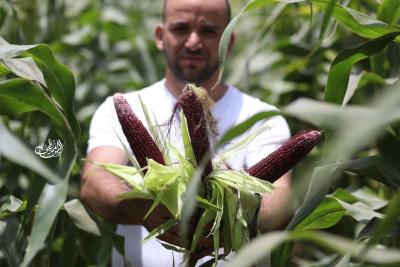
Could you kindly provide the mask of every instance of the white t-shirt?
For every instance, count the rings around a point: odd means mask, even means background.
[[[117,232],[125,237],[125,266],[124,259],[114,250],[112,262],[114,267],[120,266],[149,267],[170,267],[175,263],[177,267],[182,261],[183,255],[166,249],[155,239],[149,241],[142,245],[140,242],[148,235],[148,231],[141,225],[119,225]],[[143,123],[147,127],[145,116],[138,95],[161,129],[168,132],[169,141],[182,151],[183,145],[179,137],[179,127],[176,122],[172,127],[168,126],[168,122],[171,116],[176,99],[167,89],[165,85],[165,79],[139,91],[124,94],[136,115]],[[254,125],[246,134],[250,134],[261,127],[265,130],[255,138],[241,150],[233,155],[228,162],[233,169],[241,169],[251,166],[279,147],[282,143],[290,137],[290,132],[287,124],[283,117],[275,116]],[[213,105],[213,114],[218,122],[219,137],[233,126],[249,118],[253,115],[262,111],[277,110],[274,106],[265,103],[255,98],[241,92],[233,86],[229,86],[225,94]],[[112,146],[124,149],[118,136],[127,144],[117,117],[111,97],[108,97],[104,103],[98,108],[92,119],[90,127],[88,146],[88,152],[97,146]],[[243,136],[235,139],[224,146],[221,150],[224,151],[241,139]]]

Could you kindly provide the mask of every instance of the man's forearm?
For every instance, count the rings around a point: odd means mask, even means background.
[[[123,200],[118,197],[121,194],[130,190],[128,185],[109,172],[94,164],[86,163],[81,178],[81,197],[82,201],[97,213],[109,221],[122,224],[141,224],[146,211],[148,204],[145,200]],[[127,160],[124,150],[112,147],[99,147],[94,149],[88,154],[87,159],[96,162],[107,162],[119,164],[126,164]]]

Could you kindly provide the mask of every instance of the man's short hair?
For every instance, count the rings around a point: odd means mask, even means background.
[[[225,2],[227,10],[227,25],[230,22],[231,18],[231,7],[229,1],[230,0],[226,0],[223,2]],[[163,6],[162,17],[163,21],[165,21],[166,17],[166,6],[167,0],[164,0]]]

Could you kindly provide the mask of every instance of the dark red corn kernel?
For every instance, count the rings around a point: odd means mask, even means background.
[[[118,93],[113,96],[114,104],[118,118],[122,128],[123,132],[126,137],[131,149],[137,160],[141,168],[147,167],[147,160],[152,159],[161,164],[166,165],[162,154],[156,143],[142,123],[137,117],[131,108],[129,104],[123,95]]]
[[[322,132],[314,130],[300,132],[300,133],[291,138],[275,151],[248,169],[247,172],[251,175],[270,182],[274,182],[296,165],[300,160],[304,158],[321,139],[322,135]]]

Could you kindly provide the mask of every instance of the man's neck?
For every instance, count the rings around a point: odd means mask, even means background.
[[[224,95],[228,88],[228,86],[221,82],[220,82],[214,87],[215,84],[218,78],[218,73],[205,82],[196,86],[201,86],[207,90],[209,95],[213,101],[217,101]],[[165,76],[166,80],[166,86],[167,90],[171,92],[177,99],[186,85],[187,84],[182,81],[176,78],[172,73],[168,73],[168,71],[167,71]]]

